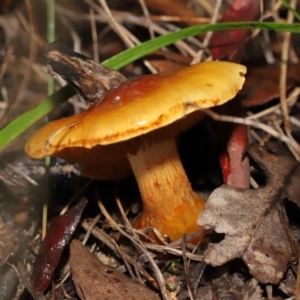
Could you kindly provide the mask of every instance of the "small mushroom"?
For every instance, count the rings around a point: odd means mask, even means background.
[[[87,110],[79,114],[52,122],[42,128],[30,138],[26,144],[25,149],[28,155],[34,158],[42,158],[49,155],[55,156],[80,165],[84,176],[101,179],[117,179],[127,176],[133,171],[139,187],[143,203],[143,211],[134,224],[135,228],[155,227],[164,235],[168,236],[170,240],[175,240],[200,229],[196,223],[199,215],[205,203],[192,189],[179,157],[176,144],[176,136],[190,127],[204,117],[205,113],[201,110],[223,104],[234,97],[241,88],[245,79],[246,67],[238,64],[226,62],[204,62],[186,67],[179,71],[168,75],[157,74],[144,76],[125,83],[116,89],[108,93],[103,100],[92,104]]]

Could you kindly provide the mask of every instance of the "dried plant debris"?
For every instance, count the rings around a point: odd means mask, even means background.
[[[107,300],[111,299],[116,300],[123,299],[156,300],[160,299],[158,295],[140,283],[129,278],[123,274],[118,272],[114,268],[104,265],[102,262],[77,240],[73,240],[70,247],[70,265],[72,277],[75,287],[80,299],[91,300],[105,299]]]
[[[55,42],[48,45],[45,52],[47,63],[48,72],[53,75],[59,75],[75,87],[76,89],[87,102],[91,103],[104,97],[108,91],[113,90],[126,81],[126,78],[119,72],[103,66],[91,60],[82,54],[75,52],[63,45]]]
[[[267,179],[266,185],[255,190],[245,189],[238,189],[226,186],[222,186],[214,191],[209,198],[205,207],[198,220],[198,224],[208,229],[213,229],[218,233],[225,233],[225,238],[218,244],[209,244],[204,254],[205,262],[214,266],[220,266],[235,258],[242,258],[247,265],[250,272],[259,282],[277,284],[281,279],[292,256],[291,235],[287,223],[286,213],[282,206],[283,199],[287,197],[294,199],[295,194],[299,193],[296,189],[297,183],[296,178],[299,168],[299,163],[293,158],[279,148],[276,154],[272,154],[260,146],[253,146],[249,151],[250,156],[256,161],[265,172]]]
[[[253,278],[246,282],[245,282],[243,278],[237,274],[230,275],[226,272],[221,276],[213,280],[212,281],[212,289],[213,299],[219,299],[242,300],[258,300],[262,299],[262,290],[259,285],[258,281]]]
[[[249,66],[247,74],[247,79],[243,88],[240,94],[241,98],[243,98],[243,105],[246,107],[253,107],[265,104],[279,97],[280,94],[278,82],[280,77],[280,66],[276,64],[272,64],[261,67],[257,67]],[[299,71],[299,63],[289,65],[288,70],[287,78],[286,79],[287,91],[289,91],[293,88],[298,84],[300,80]]]
[[[51,282],[56,268],[61,257],[63,251],[70,241],[74,232],[78,225],[87,202],[87,201],[84,197],[79,203],[70,209],[64,214],[53,218],[50,223],[47,234],[41,245],[40,249],[35,262],[32,274],[32,280],[34,285],[34,289],[37,294],[43,293],[47,288]]]

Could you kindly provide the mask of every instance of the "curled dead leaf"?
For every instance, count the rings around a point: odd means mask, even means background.
[[[214,266],[220,266],[235,258],[242,258],[247,265],[251,274],[259,281],[263,283],[278,283],[283,276],[287,265],[292,256],[292,249],[289,237],[289,230],[287,224],[287,218],[285,212],[282,207],[282,201],[286,195],[286,182],[290,182],[290,178],[293,176],[295,168],[299,165],[294,159],[284,159],[279,155],[268,153],[263,147],[255,146],[249,150],[251,156],[261,167],[265,172],[267,176],[267,185],[254,190],[246,189],[238,189],[226,186],[221,186],[214,191],[209,198],[205,207],[198,220],[198,225],[202,226],[207,229],[213,229],[218,233],[225,233],[225,238],[220,243],[214,244],[210,244],[204,254],[204,258],[205,262]]]

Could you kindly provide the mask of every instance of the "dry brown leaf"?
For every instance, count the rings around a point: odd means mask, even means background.
[[[243,283],[235,277],[234,277],[227,272],[217,278],[212,280],[212,289],[214,297],[213,299],[220,300],[222,299],[239,300],[242,298],[243,287]]]
[[[158,295],[141,284],[140,283],[129,278],[123,274],[118,272],[114,268],[104,265],[102,262],[77,240],[73,240],[70,247],[70,265],[73,281],[78,295],[80,299],[89,300],[97,300],[101,299],[110,300],[121,300],[125,299],[140,300],[156,300],[160,299]]]
[[[281,203],[286,194],[285,188],[293,174],[295,167],[299,164],[293,159],[288,159],[279,155],[270,154],[260,146],[253,146],[249,152],[252,157],[264,170],[267,176],[267,182],[266,186],[255,190],[243,189],[238,189],[226,186],[222,186],[214,191],[209,198],[205,207],[198,220],[198,225],[202,226],[208,229],[213,229],[218,233],[224,233],[226,238],[217,244],[210,244],[205,252],[204,257],[205,262],[214,266],[220,266],[235,258],[242,258],[247,265],[251,274],[259,281],[263,283],[278,283],[284,274],[287,265],[292,255],[292,250],[289,239],[286,217],[285,213],[282,208]]]
[[[253,278],[246,283],[244,290],[244,294],[242,300],[256,300],[263,299],[262,296],[262,290],[259,285],[257,281]]]
[[[242,299],[243,300],[258,300],[262,299],[262,290],[258,284],[257,280],[253,279],[250,280],[245,283],[242,277],[240,277],[236,274],[231,275],[227,272],[222,275],[216,279],[212,280],[212,287],[214,298],[214,300],[223,299],[238,300]]]
[[[257,67],[253,67],[249,66],[247,75],[247,79],[244,86],[242,92],[241,90],[240,95],[243,99],[244,97],[243,104],[246,107],[252,107],[265,104],[272,100],[279,97],[279,85],[278,85],[280,74],[280,65],[267,65],[269,66]],[[292,89],[300,80],[299,71],[299,64],[289,65],[287,77],[287,90]]]

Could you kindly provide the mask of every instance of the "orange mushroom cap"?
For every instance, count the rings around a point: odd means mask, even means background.
[[[187,129],[202,117],[202,113],[194,117],[185,117],[193,112],[223,104],[234,97],[241,88],[245,79],[246,67],[238,64],[218,61],[219,62],[204,62],[184,68],[177,72],[167,75],[154,74],[141,77],[126,83],[110,93],[100,102],[96,103],[83,112],[79,114],[52,122],[43,127],[29,139],[25,146],[26,153],[33,158],[41,158],[51,155],[65,159],[71,162],[77,162],[82,168],[83,175],[94,178],[105,179],[112,179],[121,178],[130,173],[130,168],[125,155],[129,151],[137,151],[132,139],[164,127],[183,119],[179,124],[175,124],[174,128],[165,130],[165,135],[175,135],[179,132]],[[121,143],[128,140],[132,140],[128,143]]]
[[[181,163],[177,150],[175,140],[178,133],[187,129],[201,119],[205,115],[201,110],[223,104],[234,97],[241,88],[245,79],[246,67],[238,64],[218,61],[219,62],[204,62],[184,68],[177,72],[167,75],[156,74],[144,76],[126,83],[108,93],[103,100],[92,104],[87,110],[79,114],[50,123],[43,127],[28,140],[25,147],[26,152],[33,158],[41,158],[48,155],[56,156],[72,162],[77,162],[82,168],[82,174],[88,177],[103,179],[117,179],[127,176],[133,169],[143,200],[144,210],[136,222],[136,228],[153,226],[174,240],[199,229],[196,224],[198,216],[205,202],[197,195],[192,190]]]

